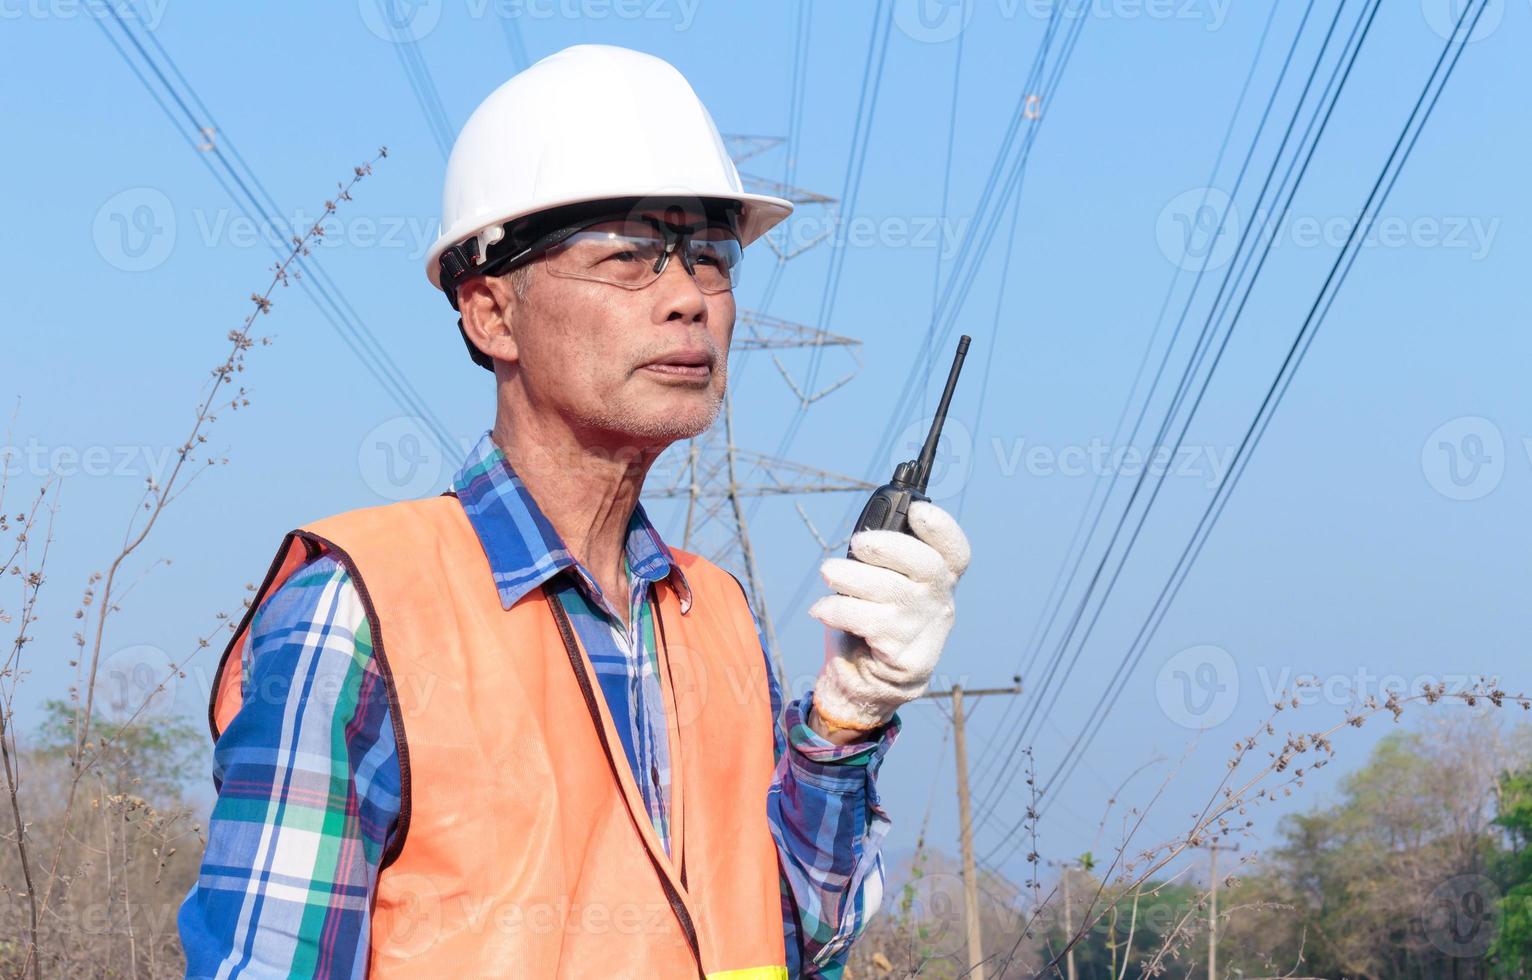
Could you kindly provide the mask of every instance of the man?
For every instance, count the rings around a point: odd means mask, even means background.
[[[697,977],[835,975],[882,892],[879,844],[889,824],[873,787],[877,768],[898,730],[894,709],[923,692],[953,620],[952,591],[968,560],[968,544],[952,518],[928,503],[910,510],[915,536],[872,530],[852,539],[857,560],[828,559],[821,570],[832,591],[809,611],[826,626],[826,662],[813,691],[784,708],[760,631],[737,580],[702,558],[665,547],[638,501],[647,470],[669,444],[704,432],[721,408],[742,249],[790,212],[787,202],[745,192],[708,114],[679,72],[659,59],[618,48],[580,45],[542,60],[495,91],[466,123],[448,162],[441,237],[428,259],[428,275],[454,305],[471,358],[495,374],[496,417],[443,496],[338,514],[289,533],[223,659],[210,708],[219,791],[200,879],[179,914],[190,976]]]

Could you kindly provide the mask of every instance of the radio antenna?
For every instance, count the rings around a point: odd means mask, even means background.
[[[971,341],[971,337],[963,334],[959,340],[956,355],[953,363],[930,430],[917,462],[916,485],[922,493],[926,490],[933,465],[939,440],[958,377]]]

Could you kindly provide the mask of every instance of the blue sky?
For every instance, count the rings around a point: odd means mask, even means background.
[[[934,302],[962,243],[992,214],[977,203],[1048,22],[1043,0],[882,4],[891,22],[859,180],[847,180],[876,6],[814,3],[800,50],[796,4],[647,0],[511,0],[418,4],[403,53],[367,1],[332,4],[194,5],[140,2],[140,18],[218,122],[218,146],[234,144],[288,221],[311,221],[338,181],[385,143],[390,152],[343,207],[317,259],[371,336],[460,444],[490,424],[490,379],[466,360],[448,308],[424,280],[420,261],[435,231],[443,163],[440,141],[516,64],[504,20],[532,59],[587,40],[635,47],[670,59],[690,78],[724,132],[784,136],[794,131],[793,59],[805,65],[795,142],[748,161],[746,171],[856,202],[834,226],[821,208],[803,207],[788,235],[836,234],[784,264],[768,312],[862,340],[856,378],[817,402],[791,431],[796,399],[767,358],[735,360],[736,438],[747,447],[880,483],[896,455],[870,459],[886,431],[920,430],[951,353],[920,361]],[[1524,396],[1529,238],[1527,41],[1532,3],[1493,2],[1227,509],[1082,764],[1046,811],[1040,843],[1051,858],[1085,850],[1116,784],[1152,757],[1178,758],[1207,726],[1150,823],[1165,838],[1221,775],[1226,747],[1263,717],[1269,697],[1304,672],[1326,680],[1298,725],[1318,729],[1342,716],[1347,685],[1498,675],[1511,690],[1527,684],[1532,412]],[[975,336],[937,486],[976,544],[939,683],[1005,684],[1022,663],[1098,474],[1111,471],[1117,424],[1173,277],[1177,312],[1198,266],[1204,189],[1271,8],[1253,0],[1090,0],[1068,70],[1041,103],[1014,227],[1007,210],[952,325]],[[270,247],[107,40],[100,9],[53,0],[0,4],[0,82],[11,151],[0,156],[6,344],[0,391],[19,400],[6,458],[16,502],[51,473],[63,477],[50,580],[20,705],[25,721],[68,684],[69,615],[88,573],[110,559],[143,481],[185,433],[200,385],[268,274]],[[204,474],[157,528],[136,569],[166,557],[125,600],[106,652],[127,668],[181,653],[261,575],[283,531],[317,516],[439,488],[455,466],[381,388],[301,289],[285,288],[260,328],[276,342],[249,355],[250,409],[220,418],[211,442],[231,463]],[[1385,3],[1173,469],[1075,671],[1049,695],[1034,749],[1044,781],[1090,714],[1179,554],[1311,303],[1442,44],[1452,0]],[[770,499],[753,508],[751,527],[789,673],[806,685],[821,658],[818,627],[803,611],[817,594],[818,546],[788,500]],[[930,800],[931,839],[955,851],[956,817],[943,715],[929,702],[904,710],[905,732],[881,776],[898,852],[907,851]],[[1018,879],[1024,866],[1003,844],[1024,803],[1020,779],[1001,795],[1003,737],[1018,714],[997,700],[972,712],[970,743],[978,800],[996,807],[978,846]],[[1304,5],[1279,8],[1211,198],[1228,190]],[[798,501],[826,537],[842,535],[861,499],[843,495]],[[165,708],[197,717],[214,657],[201,653]],[[759,245],[748,257],[740,304],[760,309],[774,258]],[[1306,71],[1336,0],[1320,0],[1296,60]],[[405,71],[424,63],[443,115],[429,120]],[[1381,724],[1345,734],[1338,771],[1360,762]],[[914,365],[934,376],[920,403],[893,414]],[[820,388],[857,368],[833,350],[816,370]],[[780,356],[801,387],[815,370],[802,350]],[[1312,781],[1292,806],[1323,798],[1335,774]],[[1134,781],[1125,798],[1146,803],[1160,777]],[[660,502],[661,529],[679,538],[679,513]],[[833,301],[824,292],[837,248],[843,253]],[[1231,228],[1249,220],[1246,183]],[[1263,176],[1275,141],[1255,154]],[[1131,472],[1106,509],[1115,517]]]

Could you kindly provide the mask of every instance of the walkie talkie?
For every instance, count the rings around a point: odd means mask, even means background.
[[[950,400],[971,340],[968,335],[962,335],[959,340],[955,357],[930,430],[918,459],[899,463],[890,481],[877,489],[868,500],[854,526],[853,532],[869,529],[883,529],[909,533],[908,509],[911,502],[929,500],[925,494]],[[849,545],[847,555],[851,557]]]

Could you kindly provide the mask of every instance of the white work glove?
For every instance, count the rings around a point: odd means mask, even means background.
[[[827,727],[868,731],[884,724],[901,705],[924,694],[954,620],[953,589],[970,560],[970,546],[961,528],[948,513],[930,502],[912,502],[907,515],[914,536],[890,530],[865,530],[852,535],[851,548],[856,560],[830,557],[821,566],[821,575],[835,594],[818,599],[808,613],[826,626],[826,660],[814,688],[813,706]]]

